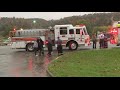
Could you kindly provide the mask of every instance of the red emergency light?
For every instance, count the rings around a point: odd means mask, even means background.
[[[118,30],[117,32],[117,28],[113,28],[110,32],[114,34],[117,34]]]
[[[86,26],[84,24],[80,24],[79,26]]]
[[[48,44],[48,40],[47,39],[44,43],[45,45]]]
[[[14,27],[13,32],[16,32],[16,29]]]

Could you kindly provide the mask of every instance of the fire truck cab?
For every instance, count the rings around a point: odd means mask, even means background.
[[[77,46],[83,45],[88,46],[90,43],[90,37],[89,36],[85,25],[78,25],[74,27],[73,26],[72,24],[67,24],[69,25],[55,25],[54,29],[55,35],[55,40],[57,40],[57,37],[61,37],[59,38],[61,39],[63,43],[61,44],[64,46],[69,47],[70,50],[75,50],[79,47]]]

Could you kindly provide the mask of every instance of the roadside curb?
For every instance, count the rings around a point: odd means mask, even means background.
[[[48,76],[53,77],[55,76],[47,69],[46,71]]]
[[[50,77],[56,77],[48,70],[48,66],[47,69],[46,71],[47,73]],[[60,57],[57,57],[47,65],[49,66],[53,61],[58,59]]]

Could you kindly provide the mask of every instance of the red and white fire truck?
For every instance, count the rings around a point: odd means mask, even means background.
[[[33,44],[35,40],[39,37],[44,41],[44,47],[46,47],[46,45],[48,37],[50,37],[52,39],[54,47],[55,45],[55,41],[57,40],[57,36],[58,38],[59,36],[62,41],[62,45],[66,47],[69,47],[69,49],[74,50],[75,50],[79,47],[78,46],[82,45],[86,46],[90,45],[90,37],[88,33],[85,25],[80,25],[74,26],[70,24],[66,24],[68,25],[55,25],[53,29],[32,29],[20,30],[16,30],[10,31],[11,45],[12,48],[19,49],[26,49],[27,51],[31,51],[35,50],[33,48]]]
[[[110,34],[110,43],[112,44],[116,44],[118,47],[120,44],[120,21],[116,21],[112,24],[114,25],[110,28],[109,32]]]

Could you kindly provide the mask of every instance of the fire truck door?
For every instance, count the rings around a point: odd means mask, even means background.
[[[75,33],[74,29],[69,29],[68,39],[74,40],[75,38]]]
[[[84,43],[85,41],[85,34],[84,30],[80,30],[80,34],[82,42]]]
[[[66,35],[68,35],[67,28],[63,29],[61,28],[58,33],[58,37],[62,38],[60,39],[64,41],[68,40],[68,36]]]
[[[79,29],[76,29],[76,34],[75,35],[76,41],[80,43],[80,44],[84,44],[85,40],[84,37],[85,39],[84,31],[81,29],[83,28]]]

